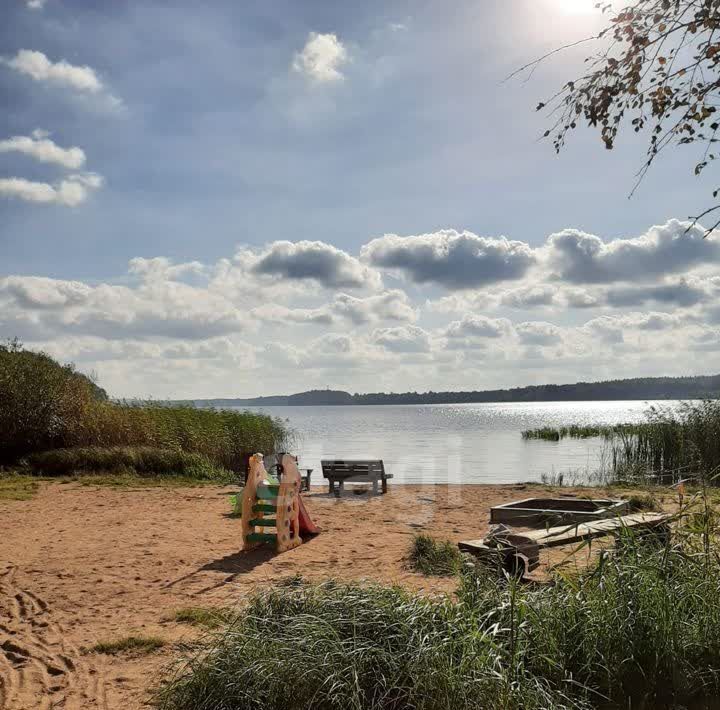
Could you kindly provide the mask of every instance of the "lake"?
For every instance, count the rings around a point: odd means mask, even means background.
[[[293,452],[300,456],[300,466],[314,468],[313,483],[322,483],[321,458],[382,458],[388,472],[394,475],[393,483],[504,483],[538,481],[543,474],[584,475],[599,468],[603,447],[602,439],[566,440],[555,442],[522,439],[521,432],[526,429],[569,424],[608,425],[642,421],[650,404],[677,408],[678,402],[615,401],[609,402],[581,402],[488,403],[448,405],[322,406],[245,408],[285,419],[296,433]]]

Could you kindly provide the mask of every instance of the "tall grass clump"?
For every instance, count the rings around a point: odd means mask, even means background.
[[[647,422],[634,427],[631,432],[618,432],[609,440],[610,454],[610,474],[614,480],[632,483],[644,482],[671,483],[684,478],[695,478],[709,482],[713,472],[720,469],[720,400],[708,400],[700,402],[683,403],[679,409],[652,407],[646,412]]]
[[[58,449],[32,454],[26,460],[34,473],[46,476],[63,476],[89,474],[115,474],[141,476],[173,476],[201,480],[227,480],[231,477],[228,471],[216,465],[204,455],[175,450],[146,447],[78,447],[69,449]]]
[[[15,341],[0,346],[0,465],[15,464],[32,454],[60,449],[83,449],[71,455],[89,462],[102,449],[114,450],[127,460],[129,447],[139,449],[131,456],[136,461],[148,461],[150,449],[201,456],[215,467],[237,472],[242,471],[248,454],[259,452],[266,454],[274,453],[288,446],[289,431],[281,420],[262,414],[238,411],[203,409],[187,406],[173,406],[156,403],[118,403],[109,401],[104,391],[70,365],[61,365],[45,354],[28,351]],[[152,455],[160,465],[171,458],[171,453]],[[182,467],[199,464],[200,460],[177,459]],[[72,456],[66,452],[59,458]]]
[[[446,540],[441,541],[427,535],[420,534],[413,537],[408,558],[408,564],[411,569],[426,575],[435,576],[451,576],[459,572],[462,562],[462,556],[457,546],[451,542]]]
[[[653,708],[715,708],[720,687],[720,563],[712,548],[716,535],[713,512],[700,508],[678,521],[674,536],[643,537],[625,530],[613,551],[606,552],[593,569],[557,577],[552,585],[529,586],[514,578],[500,578],[472,565],[462,567],[457,597],[430,598],[394,588],[331,582],[286,585],[254,595],[245,610],[199,654],[178,669],[159,692],[158,704],[166,710],[268,710],[283,706],[297,710],[347,708],[379,710],[440,710],[602,708],[606,710]]]

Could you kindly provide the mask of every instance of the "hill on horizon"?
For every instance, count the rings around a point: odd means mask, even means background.
[[[461,391],[352,394],[342,390],[314,390],[288,395],[278,395],[249,398],[219,398],[184,400],[199,406],[225,407],[230,406],[341,406],[391,404],[439,404],[550,401],[677,399],[720,398],[720,374],[705,376],[637,378],[555,385],[536,385],[506,389],[475,391]]]

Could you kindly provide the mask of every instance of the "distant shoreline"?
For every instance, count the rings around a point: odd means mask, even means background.
[[[380,393],[354,394],[339,390],[314,390],[291,395],[268,396],[251,398],[218,398],[175,400],[171,403],[217,408],[240,407],[288,406],[354,406],[415,404],[419,405],[440,404],[535,402],[622,401],[715,399],[720,398],[720,375],[704,376],[640,378],[555,385],[541,385],[485,391]]]

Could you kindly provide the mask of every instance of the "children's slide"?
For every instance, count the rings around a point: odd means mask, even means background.
[[[302,537],[316,535],[322,532],[314,523],[306,509],[302,497],[298,496],[299,520],[299,532]]]

